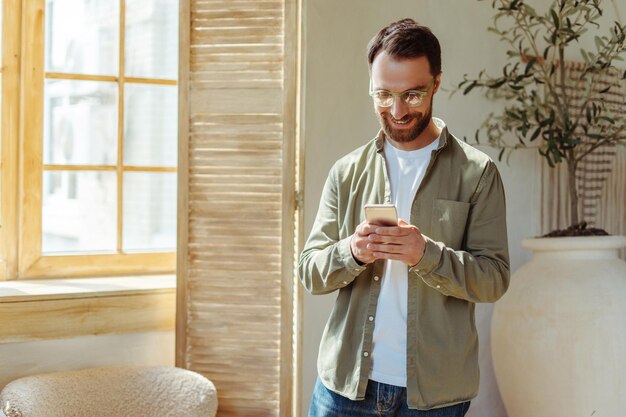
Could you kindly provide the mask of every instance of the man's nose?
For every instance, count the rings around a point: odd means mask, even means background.
[[[390,111],[391,115],[396,119],[402,119],[408,112],[408,106],[401,97],[395,97],[392,105]]]

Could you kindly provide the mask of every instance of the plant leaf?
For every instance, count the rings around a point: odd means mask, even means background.
[[[560,27],[560,20],[555,10],[551,8],[550,13],[556,29],[558,30]]]
[[[556,65],[553,63],[550,64],[550,69],[549,76],[552,76],[554,73],[556,69]]]
[[[528,74],[530,70],[534,65],[537,61],[537,58],[535,57],[531,57],[525,68],[524,74]]]
[[[503,155],[506,149],[507,148],[502,148],[499,153],[498,157],[498,161],[500,161],[501,163]]]
[[[604,44],[602,40],[599,36],[595,36],[594,40],[595,42],[595,44],[598,50],[601,50],[603,48]]]
[[[464,89],[463,94],[466,95],[477,85],[477,83],[476,81],[472,81],[469,86],[468,86]]]
[[[538,127],[537,127],[531,136],[529,140],[532,142],[532,141],[536,140],[540,133],[541,133],[542,127],[540,126]]]
[[[506,83],[507,79],[505,78],[503,78],[493,83],[488,85],[488,87],[493,89],[494,88],[498,88],[502,86],[502,85]]]
[[[587,53],[584,49],[581,48],[581,54],[585,62],[589,63],[589,57]]]

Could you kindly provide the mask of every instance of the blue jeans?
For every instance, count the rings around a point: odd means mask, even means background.
[[[406,388],[385,384],[369,380],[364,400],[354,401],[328,390],[318,378],[314,389],[309,412],[309,417],[463,417],[469,409],[470,401],[447,407],[422,411],[408,408],[406,396]]]

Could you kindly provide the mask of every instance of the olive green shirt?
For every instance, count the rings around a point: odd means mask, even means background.
[[[475,302],[494,302],[503,295],[509,285],[509,272],[504,189],[496,166],[488,156],[451,135],[445,126],[412,205],[410,223],[419,227],[426,240],[425,252],[420,262],[408,270],[407,351],[407,401],[410,408],[422,410],[447,406],[466,401],[476,396],[479,384],[478,343],[474,314]],[[338,290],[338,295],[321,340],[318,358],[318,374],[326,388],[353,400],[364,399],[371,364],[372,337],[384,263],[380,260],[360,267],[351,254],[350,239],[356,228],[364,219],[363,206],[369,203],[390,203],[391,197],[383,149],[384,136],[382,132],[367,144],[340,159],[332,168],[325,184],[315,222],[299,261],[299,275],[304,286],[312,294],[325,294]]]

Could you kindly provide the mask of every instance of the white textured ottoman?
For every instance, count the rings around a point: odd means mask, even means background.
[[[174,367],[140,367],[119,366],[115,367],[92,368],[76,371],[63,371],[20,378],[6,385],[0,393],[0,407],[8,417],[181,417],[214,417],[217,409],[217,394],[213,383],[203,376],[194,372]]]

